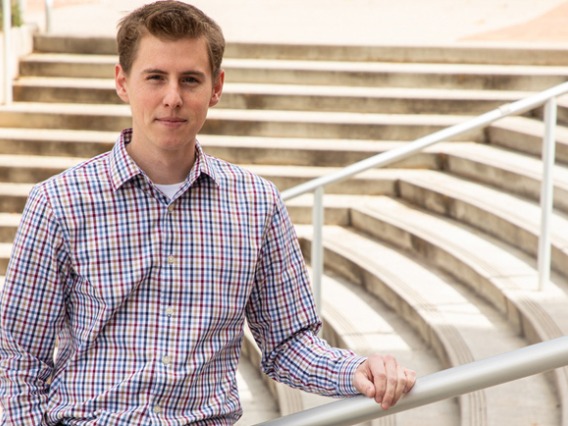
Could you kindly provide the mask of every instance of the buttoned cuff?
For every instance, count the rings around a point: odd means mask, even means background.
[[[344,396],[351,396],[360,394],[360,392],[354,387],[353,382],[354,375],[356,370],[358,366],[366,360],[366,358],[361,356],[353,355],[344,359],[339,367],[339,375],[337,383],[337,394]]]

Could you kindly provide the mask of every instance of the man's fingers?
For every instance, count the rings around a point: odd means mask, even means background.
[[[381,404],[383,409],[387,409],[394,405],[398,399],[397,394],[397,388],[399,387],[400,373],[398,363],[394,357],[388,355],[383,357],[382,358],[382,367],[380,362],[376,363],[375,367],[379,373],[378,375],[374,375],[376,391],[375,398],[376,402]],[[376,373],[374,369],[372,373]]]
[[[405,368],[406,384],[404,391],[404,394],[408,393],[413,387],[416,382],[416,371]]]
[[[354,376],[354,385],[360,393],[370,398],[374,398],[377,403],[381,404],[383,409],[388,409],[397,403],[401,396],[410,391],[416,380],[416,373],[412,370],[400,366],[395,358],[388,355],[384,356],[376,355],[371,356],[358,367]]]

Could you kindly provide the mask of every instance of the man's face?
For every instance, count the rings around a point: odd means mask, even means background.
[[[151,35],[146,35],[140,41],[137,54],[128,76],[119,65],[116,66],[115,77],[117,92],[122,100],[129,103],[132,111],[133,129],[132,146],[149,156],[166,154],[185,155],[193,155],[195,146],[196,136],[204,124],[208,109],[218,103],[222,90],[224,78],[223,71],[214,81],[210,69],[206,40],[202,38],[192,39],[188,38],[175,41],[162,40]]]

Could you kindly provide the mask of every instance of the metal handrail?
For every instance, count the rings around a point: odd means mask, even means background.
[[[541,373],[568,365],[568,335],[530,346],[438,372],[418,379],[413,389],[394,406],[385,411],[372,399],[361,396],[344,399],[280,418],[258,424],[258,426],[347,426],[393,414],[467,393]]]
[[[323,272],[323,254],[322,237],[324,218],[323,196],[325,186],[345,180],[372,168],[382,167],[407,158],[435,144],[470,131],[485,127],[498,120],[511,115],[519,115],[545,104],[544,114],[545,128],[542,153],[543,167],[541,193],[541,226],[538,253],[538,284],[541,291],[549,280],[551,263],[550,222],[553,206],[553,170],[555,151],[555,130],[557,123],[557,97],[568,93],[568,81],[534,95],[505,105],[474,118],[423,137],[398,148],[365,159],[336,172],[315,179],[282,192],[282,198],[287,201],[307,193],[314,192],[312,257],[311,258],[315,301],[321,305],[321,280]],[[385,412],[372,400],[362,396],[346,399],[260,424],[268,426],[302,425],[311,426],[345,426],[380,417],[459,395],[568,365],[568,337],[564,337],[439,372],[419,379],[414,389],[393,408]]]
[[[411,156],[433,145],[470,131],[485,127],[498,120],[508,116],[522,114],[545,104],[545,133],[543,139],[543,175],[541,193],[541,228],[538,253],[538,286],[542,290],[550,278],[550,217],[552,209],[553,193],[552,164],[554,164],[556,116],[556,97],[568,93],[568,81],[542,92],[502,106],[479,116],[420,138],[403,146],[376,155],[348,166],[339,171],[322,176],[282,192],[282,198],[287,201],[307,193],[315,192],[313,211],[313,222],[314,232],[311,251],[312,281],[316,303],[321,307],[320,295],[323,266],[323,246],[322,242],[323,212],[323,192],[327,185],[343,181],[372,168],[383,167]]]

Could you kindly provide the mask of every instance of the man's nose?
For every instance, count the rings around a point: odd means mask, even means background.
[[[175,83],[168,84],[167,90],[164,97],[164,104],[166,107],[175,108],[181,107],[183,104],[183,100],[181,94],[181,90],[179,84]]]

